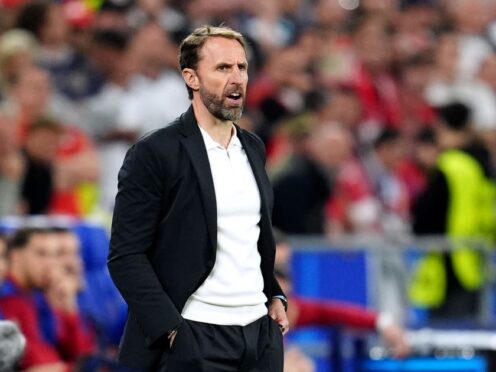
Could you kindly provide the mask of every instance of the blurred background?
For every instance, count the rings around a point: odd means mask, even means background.
[[[125,304],[113,286],[106,268],[108,238],[119,170],[128,147],[146,132],[166,125],[189,107],[186,90],[178,69],[177,54],[179,42],[197,26],[208,24],[229,26],[243,33],[248,41],[250,79],[241,126],[260,135],[267,148],[267,167],[276,193],[273,220],[279,243],[276,272],[290,294],[292,329],[287,338],[286,372],[373,371],[495,371],[494,354],[496,347],[495,255],[496,217],[496,2],[492,0],[79,0],[54,1],[0,0],[0,229],[3,233],[1,263],[0,318],[15,320],[28,340],[25,356],[17,365],[32,372],[75,370],[121,370],[113,362],[126,313]]]

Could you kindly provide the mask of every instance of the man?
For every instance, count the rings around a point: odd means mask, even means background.
[[[50,231],[54,234],[57,239],[58,249],[57,256],[58,254],[58,269],[72,281],[79,291],[83,289],[85,285],[84,280],[84,266],[80,251],[80,241],[78,235],[70,229],[66,227],[53,227]]]
[[[375,229],[386,234],[398,234],[407,231],[409,223],[409,199],[408,190],[403,180],[399,175],[399,170],[405,160],[404,140],[401,133],[397,129],[385,128],[380,133],[373,143],[373,149],[364,159],[365,172],[372,190],[378,203],[375,213]]]
[[[300,151],[296,151],[291,157],[287,167],[274,179],[274,188],[275,200],[273,218],[274,226],[287,233],[296,234],[324,234],[327,223],[325,216],[325,204],[331,193],[331,177],[332,169],[338,166],[336,154],[342,131],[330,125],[318,125],[310,119],[308,123],[309,128],[308,133],[297,134],[299,138],[295,138]]]
[[[484,283],[484,266],[483,257],[471,246],[463,243],[463,239],[483,240],[489,244],[493,243],[496,220],[494,212],[495,194],[494,177],[489,152],[474,139],[471,127],[471,111],[462,103],[454,102],[438,108],[439,122],[436,128],[436,142],[441,150],[423,193],[418,198],[413,209],[413,231],[418,235],[436,235],[443,234],[455,240],[453,248],[450,252],[431,252],[419,262],[410,291],[410,297],[415,304],[430,309],[430,316],[435,319],[474,317],[480,312],[482,287]]]
[[[129,150],[119,175],[119,191],[116,199],[109,256],[109,268],[113,279],[129,306],[129,314],[121,344],[119,360],[127,367],[147,371],[282,371],[282,333],[288,330],[288,322],[285,311],[286,300],[273,274],[275,246],[271,228],[272,190],[264,169],[264,147],[259,138],[235,125],[242,115],[248,77],[245,44],[242,35],[228,28],[205,26],[197,29],[181,43],[179,61],[192,105],[189,110],[169,126],[151,133],[140,140]]]
[[[0,310],[5,318],[17,322],[26,338],[27,344],[24,356],[19,366],[24,369],[37,367],[39,371],[65,371],[80,357],[91,354],[94,346],[90,337],[81,326],[81,322],[76,301],[76,289],[62,276],[58,274],[57,266],[58,244],[55,235],[48,229],[24,228],[16,232],[8,242],[8,256],[10,265],[7,279],[0,289]]]

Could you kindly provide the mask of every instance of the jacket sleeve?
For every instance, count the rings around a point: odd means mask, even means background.
[[[182,322],[182,318],[174,304],[163,288],[148,258],[154,244],[163,202],[165,172],[158,155],[147,142],[138,142],[129,150],[119,173],[119,183],[113,218],[108,263],[109,270],[113,280],[129,307],[129,315],[137,324],[143,333],[146,341],[149,346],[166,334],[170,330],[175,328]]]
[[[282,290],[274,274],[273,278],[272,289],[272,297],[283,296],[287,301],[287,297],[285,294]]]

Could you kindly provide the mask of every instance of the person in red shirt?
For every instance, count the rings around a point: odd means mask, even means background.
[[[54,372],[70,370],[72,365],[81,357],[92,354],[94,346],[91,336],[82,326],[82,322],[78,311],[76,298],[78,283],[65,277],[58,258],[58,244],[56,236],[48,229],[24,228],[17,231],[9,240],[8,245],[9,271],[5,282],[0,290],[0,310],[6,319],[11,319],[18,323],[27,341],[25,353],[20,363],[20,369],[39,372],[44,371]]]

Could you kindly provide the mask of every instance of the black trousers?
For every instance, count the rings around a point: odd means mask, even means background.
[[[163,372],[283,372],[283,343],[282,334],[277,323],[268,316],[265,316],[246,326],[228,326],[208,324],[189,320],[185,320],[179,329],[171,348],[165,352],[161,359],[157,370]]]

